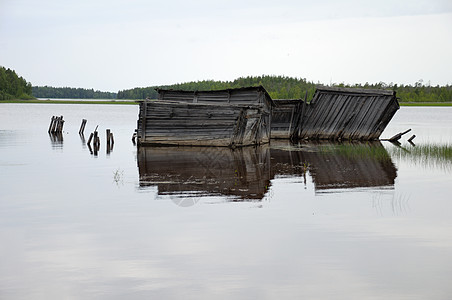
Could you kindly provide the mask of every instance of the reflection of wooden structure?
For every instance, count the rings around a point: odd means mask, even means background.
[[[299,147],[293,147],[294,151],[287,151],[287,145],[279,144],[283,147],[278,147],[277,144],[272,142],[271,156],[272,166],[272,178],[277,175],[291,175],[295,174],[302,175],[302,166],[307,166],[314,183],[316,191],[335,189],[365,188],[368,187],[393,187],[397,172],[396,168],[393,163],[390,156],[380,142],[376,141],[371,143],[351,143],[341,144],[326,142],[314,142],[304,143]]]
[[[262,199],[270,183],[270,174],[269,170],[270,160],[269,147],[247,147],[235,149],[212,147],[139,147],[137,155],[140,178],[140,187],[157,186],[159,194],[184,194],[195,193],[199,195],[224,195],[233,196],[239,199]]]
[[[315,186],[316,191],[373,187],[393,187],[397,171],[389,155],[380,142],[339,144],[326,142],[306,142],[301,145],[291,145],[286,141],[272,141],[271,147],[267,145],[256,147],[245,147],[232,150],[227,148],[211,147],[139,147],[137,155],[140,178],[140,187],[158,186],[158,194],[178,195],[184,197],[207,195],[225,195],[244,200],[262,200],[273,178],[280,176],[311,176]]]
[[[137,127],[138,145],[160,145],[219,146],[235,147],[267,143],[270,138],[271,110],[274,102],[262,86],[253,87],[213,91],[187,91],[158,89],[159,97],[157,101],[147,100],[140,102],[140,109]]]
[[[274,117],[279,126],[273,125],[271,130],[276,132],[275,137],[281,137],[281,130],[285,129],[285,137],[290,130],[290,138],[294,140],[306,139],[313,140],[377,140],[399,107],[395,91],[346,88],[318,87],[312,99],[309,104],[301,100],[275,100],[276,106]]]

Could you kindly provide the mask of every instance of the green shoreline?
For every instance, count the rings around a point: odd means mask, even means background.
[[[35,103],[42,104],[110,104],[133,105],[137,105],[138,103],[133,101],[111,100],[105,100],[94,101],[90,100],[0,100],[0,104],[3,103],[30,103],[37,104]],[[452,106],[452,102],[399,102],[400,106],[419,106],[417,107],[427,106],[432,107],[437,106],[439,107]]]

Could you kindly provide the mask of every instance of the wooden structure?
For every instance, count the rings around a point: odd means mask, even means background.
[[[272,127],[272,134],[275,127],[275,137],[278,137],[282,127],[285,131],[285,137],[290,130],[290,139],[295,140],[301,139],[322,140],[377,140],[392,118],[399,107],[395,91],[346,88],[318,87],[312,99],[309,104],[301,100],[295,100],[291,101],[283,100],[279,101],[275,100],[276,103],[280,103],[275,110],[276,112],[281,111],[285,113],[286,126]],[[277,123],[283,123],[283,120],[278,120]],[[274,115],[276,120],[279,117]]]
[[[271,98],[262,86],[244,88],[213,91],[190,91],[157,89],[159,96],[158,100],[149,100],[141,101],[137,129],[137,141],[139,145],[163,145],[220,146],[235,147],[262,144],[270,141],[271,111],[274,104]]]
[[[272,101],[274,101],[275,105],[272,111],[271,130],[271,138],[278,139],[288,139],[290,138],[294,128],[293,127],[294,122],[298,120],[302,101],[301,99],[276,99]]]

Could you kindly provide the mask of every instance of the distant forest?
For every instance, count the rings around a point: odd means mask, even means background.
[[[154,99],[159,96],[155,88],[170,89],[195,90],[214,90],[234,88],[261,85],[265,88],[273,99],[289,99],[304,98],[307,90],[308,94],[308,99],[311,99],[315,91],[315,87],[322,84],[308,81],[303,78],[297,78],[281,76],[258,76],[254,77],[242,77],[232,81],[215,81],[211,80],[192,82],[163,86],[156,86],[140,88],[136,88],[119,91],[117,95],[117,99],[144,99],[148,97]],[[369,89],[386,89],[395,90],[401,102],[452,102],[452,85],[440,86],[431,86],[420,80],[413,85],[400,85],[391,83],[389,84],[382,82],[375,84],[357,84],[353,85],[337,84],[333,84],[333,86],[340,87],[347,87]]]
[[[143,99],[148,98],[155,99],[159,96],[155,88],[169,89],[194,90],[217,90],[262,85],[268,92],[273,99],[295,99],[300,98],[304,99],[307,91],[307,98],[309,101],[313,97],[316,87],[322,84],[308,81],[304,78],[298,78],[282,76],[275,76],[265,75],[261,76],[241,77],[232,81],[220,81],[208,80],[175,84],[171,85],[146,87],[121,90],[116,93],[108,92],[104,92],[92,89],[62,87],[40,86],[33,86],[23,78],[18,76],[15,71],[0,66],[0,100],[19,99],[47,98],[98,99]],[[411,85],[387,84],[383,82],[375,84],[357,84],[353,85],[337,84],[331,85],[338,87],[347,87],[369,89],[386,89],[395,90],[401,102],[452,102],[452,85],[438,86],[432,86],[428,83],[426,84],[421,80]]]
[[[19,77],[14,70],[4,68],[4,67],[0,66],[0,100],[23,99],[35,99],[32,95],[32,87],[31,83],[27,82],[23,77]]]
[[[35,98],[53,98],[60,99],[58,98],[67,99],[116,99],[117,93],[108,92],[104,92],[92,89],[62,87],[38,86],[32,86],[32,92]]]

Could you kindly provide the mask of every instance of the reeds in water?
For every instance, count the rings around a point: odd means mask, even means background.
[[[391,147],[388,152],[395,158],[405,159],[417,165],[430,168],[439,168],[444,170],[450,172],[452,171],[452,144],[442,144],[429,143],[425,144],[417,144],[419,145],[404,148],[400,147]]]
[[[362,143],[336,143],[338,144],[333,143],[325,145],[319,146],[319,153],[331,153],[342,156],[352,159],[372,159],[380,161],[391,161],[391,157],[385,148],[378,142],[366,142]]]

